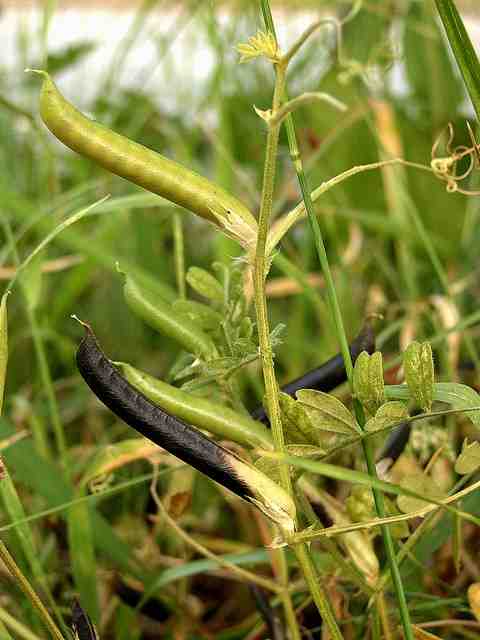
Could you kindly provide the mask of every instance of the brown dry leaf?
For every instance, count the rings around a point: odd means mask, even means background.
[[[192,501],[192,494],[188,490],[183,492],[179,492],[172,495],[170,497],[168,508],[168,512],[174,519],[178,519],[190,506]]]

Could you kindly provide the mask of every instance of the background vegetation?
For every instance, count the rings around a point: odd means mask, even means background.
[[[206,562],[159,518],[149,494],[150,465],[145,459],[121,466],[102,483],[100,499],[64,479],[58,452],[59,433],[66,440],[68,463],[75,482],[103,447],[131,436],[130,430],[98,405],[76,372],[72,355],[79,340],[79,327],[68,318],[72,312],[91,322],[111,359],[126,361],[165,380],[179,367],[178,346],[145,326],[124,304],[120,268],[134,273],[159,294],[180,295],[183,284],[178,261],[182,246],[186,266],[229,265],[239,251],[235,244],[189,214],[110,175],[54,143],[37,117],[38,79],[25,76],[20,95],[10,96],[24,67],[47,67],[57,81],[93,51],[93,42],[48,55],[48,12],[41,33],[19,33],[18,65],[0,68],[0,210],[2,239],[0,276],[6,284],[14,275],[16,266],[66,217],[109,193],[111,197],[89,217],[61,232],[32,263],[9,299],[9,366],[0,436],[4,461],[13,481],[0,526],[2,538],[51,609],[68,622],[72,594],[82,592],[82,603],[98,625],[101,638],[265,638],[263,624],[247,587],[225,570]],[[437,380],[457,380],[478,386],[478,298],[479,199],[446,191],[446,181],[418,169],[387,167],[359,174],[326,194],[317,204],[348,335],[357,333],[368,311],[383,314],[378,343],[384,355],[390,383],[399,381],[397,356],[411,339],[434,341]],[[472,144],[466,126],[471,110],[429,2],[368,0],[357,18],[343,29],[343,56],[357,64],[340,67],[332,29],[325,28],[305,46],[289,72],[289,93],[326,90],[349,105],[344,115],[317,104],[303,107],[297,114],[297,127],[310,184],[315,186],[352,166],[375,162],[390,155],[428,166],[432,156],[447,156],[447,124],[454,126],[454,147]],[[231,48],[261,27],[257,4],[247,2],[225,22],[214,3],[193,3],[187,8],[216,51],[215,64],[195,118],[160,112],[151,93],[120,89],[117,80],[123,64],[156,16],[153,1],[143,3],[115,55],[89,109],[96,119],[210,177],[243,199],[255,211],[259,208],[265,129],[251,105],[266,109],[271,102],[272,74],[268,64],[240,65]],[[289,381],[338,351],[334,328],[326,306],[315,250],[306,223],[300,222],[284,241],[267,283],[272,327],[284,323],[283,342],[275,348],[278,381]],[[414,622],[457,620],[472,623],[444,626],[442,638],[479,637],[466,596],[466,586],[480,579],[478,530],[464,526],[460,565],[452,547],[452,521],[448,519],[425,535],[414,561],[402,566]],[[195,540],[216,554],[234,553],[233,560],[261,574],[270,573],[265,524],[244,505],[227,498],[206,479],[176,471],[168,463],[163,490],[173,496],[184,488],[192,503],[177,519]],[[434,469],[438,484],[449,487],[453,476],[452,457],[470,428],[462,418],[422,425],[423,441],[413,441],[397,467],[398,478],[427,461],[437,448],[432,434],[441,425],[446,443]],[[366,600],[336,571],[328,554],[317,549],[314,554],[349,637],[367,637]],[[12,616],[18,625],[15,637],[46,637],[37,615],[4,570],[0,576],[0,621]],[[283,137],[274,209],[279,213],[291,209],[300,197]],[[236,399],[250,410],[262,399],[263,389],[258,361],[236,375]],[[303,624],[313,638],[323,636],[302,584],[294,594]],[[158,64],[169,65],[168,48],[180,31],[179,25],[157,43]],[[478,190],[478,171],[459,183],[462,190]],[[340,501],[347,497],[344,483],[324,483]],[[38,39],[45,60],[31,59],[29,40]],[[232,403],[224,389],[210,386],[207,394]],[[140,594],[153,584],[154,600],[143,604]],[[346,3],[323,3],[332,12],[344,12]],[[350,450],[341,461],[361,465]],[[434,248],[442,264],[436,265],[428,248]],[[417,220],[423,221],[427,239],[419,232]],[[394,599],[386,602],[395,620]],[[469,329],[445,333],[459,324]],[[470,509],[480,511],[478,497]],[[187,296],[199,299],[188,287]]]

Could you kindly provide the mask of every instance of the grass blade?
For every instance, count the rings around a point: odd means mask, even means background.
[[[96,561],[93,536],[91,510],[86,502],[78,502],[68,508],[67,518],[69,547],[73,577],[83,605],[95,624],[97,624],[100,616],[96,581]]]
[[[435,0],[438,12],[442,21],[449,42],[465,83],[469,95],[475,110],[478,119],[480,122],[480,64],[474,48],[467,32],[465,26],[453,0]]]

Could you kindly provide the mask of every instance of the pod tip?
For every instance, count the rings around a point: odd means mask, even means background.
[[[76,321],[85,328],[86,331],[90,333],[93,333],[93,331],[90,325],[87,323],[81,320],[77,315],[73,314],[71,314],[71,318]]]
[[[25,68],[24,71],[26,73],[33,73],[44,76],[46,78],[50,77],[49,76],[49,74],[44,70],[28,68]]]

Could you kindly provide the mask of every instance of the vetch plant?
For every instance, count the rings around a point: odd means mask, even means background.
[[[205,178],[82,115],[61,94],[48,74],[43,73],[40,113],[46,125],[63,143],[106,169],[194,213],[237,242],[245,253],[234,269],[217,263],[212,272],[192,266],[184,278],[183,260],[178,269],[179,299],[160,299],[125,268],[124,300],[129,309],[148,325],[183,348],[169,374],[170,385],[126,363],[109,361],[88,325],[77,352],[77,368],[92,391],[115,415],[159,446],[250,503],[268,517],[276,528],[262,539],[273,546],[274,579],[265,578],[223,559],[220,566],[238,577],[263,587],[281,603],[287,632],[295,640],[301,640],[300,617],[294,609],[305,582],[322,620],[322,632],[337,640],[344,638],[342,617],[335,606],[344,583],[354,585],[366,612],[369,605],[375,613],[369,632],[372,638],[395,637],[397,608],[405,639],[417,633],[411,621],[412,602],[407,600],[402,564],[420,536],[411,525],[413,518],[447,517],[479,526],[478,513],[469,501],[478,487],[478,447],[466,441],[454,467],[464,484],[450,482],[446,489],[437,485],[433,470],[444,448],[429,449],[425,469],[414,455],[417,472],[409,478],[399,477],[396,463],[416,452],[409,442],[410,423],[430,419],[447,420],[461,412],[477,427],[480,423],[480,398],[472,388],[454,383],[435,382],[431,343],[410,343],[404,357],[405,384],[386,384],[383,358],[368,324],[349,345],[320,224],[313,209],[313,201],[354,174],[395,165],[414,166],[456,185],[460,178],[453,167],[460,154],[427,167],[396,158],[351,168],[312,191],[308,185],[292,119],[297,110],[313,102],[339,112],[349,107],[326,92],[309,92],[289,100],[287,93],[287,69],[300,49],[324,24],[335,25],[338,60],[343,80],[361,77],[364,67],[344,58],[341,45],[342,28],[359,14],[362,3],[357,1],[343,20],[318,20],[284,54],[277,40],[268,2],[262,1],[265,28],[237,48],[243,62],[256,62],[263,57],[272,65],[275,77],[272,105],[267,109],[255,108],[266,129],[264,175],[258,218],[238,199]],[[274,350],[283,338],[281,324],[270,330],[265,283],[281,239],[307,213],[325,282],[329,314],[340,346],[340,354],[280,389],[276,378]],[[93,533],[85,491],[92,480],[143,458],[155,464],[151,494],[156,497],[158,460],[152,447],[137,439],[98,447],[99,456],[84,464],[70,510],[84,516],[86,545],[92,558]],[[279,134],[285,126],[290,152],[304,201],[272,223]],[[238,392],[238,373],[259,359],[265,386],[265,406],[248,415]],[[157,499],[158,510],[185,545],[214,560],[213,554],[177,523]],[[95,575],[88,575],[78,555],[72,562],[76,588],[96,602]],[[75,630],[81,640],[96,636],[86,613],[78,606],[74,611]],[[325,478],[341,483],[346,507],[328,494]],[[447,283],[433,245],[425,243],[443,287]],[[244,289],[249,277],[254,281],[255,322]],[[320,567],[315,540],[333,564],[333,569]],[[348,382],[350,396],[330,394],[342,382]],[[390,579],[397,598],[394,611],[388,604]],[[106,480],[97,484],[98,496],[111,490]],[[436,402],[452,405],[452,410],[432,411]],[[334,586],[320,572],[327,571],[339,578]],[[203,301],[188,298],[186,283]],[[81,536],[70,527],[70,539],[80,543]],[[313,509],[320,504],[333,524]],[[279,625],[267,615],[273,635]],[[147,594],[155,592],[155,583],[144,585]],[[231,451],[231,442],[243,447],[243,452]],[[383,549],[372,540],[381,533]],[[221,445],[203,431],[228,442]],[[291,578],[298,567],[301,584]],[[400,537],[405,542],[400,552],[395,543]],[[464,153],[473,157],[477,143]],[[285,547],[291,547],[295,560],[286,554]],[[7,343],[0,342],[0,359]],[[176,221],[177,241],[182,232]],[[91,616],[98,617],[94,601]],[[419,408],[425,413],[409,415]]]
[[[176,456],[207,475],[243,498],[253,503],[281,527],[287,536],[295,531],[295,505],[290,496],[263,474],[259,473],[236,456],[205,436],[200,432],[174,418],[149,401],[123,378],[102,352],[89,325],[84,325],[87,333],[80,345],[76,356],[78,368],[82,376],[95,394],[117,415],[135,429]]]

